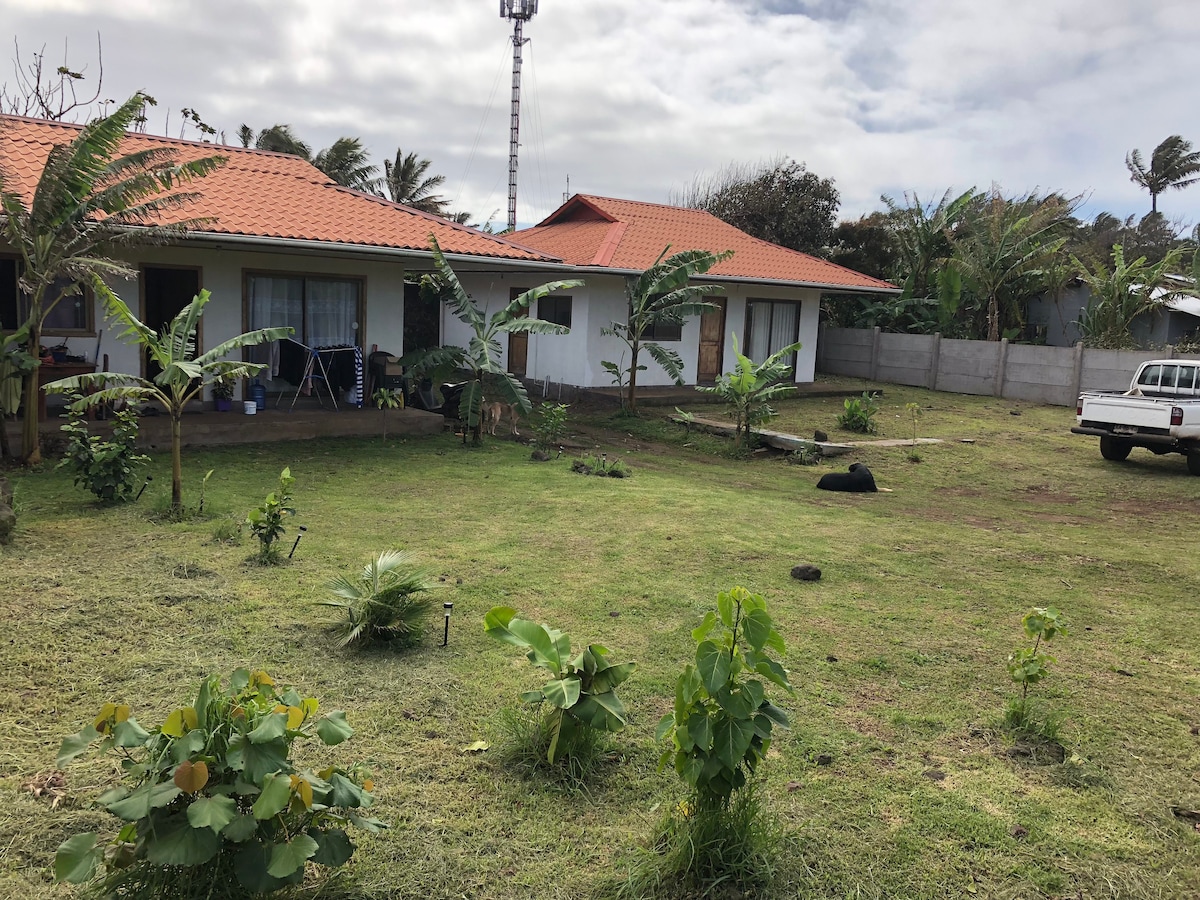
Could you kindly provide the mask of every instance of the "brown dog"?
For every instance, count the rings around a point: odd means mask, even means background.
[[[510,423],[510,435],[518,435],[517,424],[519,416],[519,410],[517,404],[509,404],[499,401],[488,401],[482,405],[482,418],[483,426],[491,435],[495,435],[497,427],[507,415]]]

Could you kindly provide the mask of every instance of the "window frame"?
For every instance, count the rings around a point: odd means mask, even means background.
[[[748,297],[745,306],[745,325],[743,330],[744,340],[742,351],[748,353],[752,338],[752,323],[753,319],[752,310],[754,304],[769,304],[772,308],[768,321],[770,322],[767,339],[768,350],[772,345],[774,336],[773,332],[775,315],[773,306],[780,305],[788,305],[796,308],[796,330],[790,339],[782,342],[779,347],[785,347],[799,340],[803,307],[803,300],[798,300]],[[793,371],[793,379],[795,376],[798,354],[793,352],[789,363]],[[773,351],[768,351],[768,357]]]
[[[537,318],[568,328],[572,328],[573,306],[573,295],[548,295],[538,300]],[[557,306],[565,302],[565,322],[546,314],[543,310],[543,304],[552,303]]]
[[[301,310],[302,329],[289,339],[307,345],[306,337],[309,327],[309,308],[308,287],[309,281],[327,281],[352,283],[357,286],[355,320],[358,324],[356,340],[358,346],[365,348],[366,324],[367,280],[365,276],[320,272],[306,272],[266,269],[244,269],[242,274],[243,288],[243,333],[251,330],[251,282],[254,277],[299,279],[302,283]]]
[[[52,337],[96,337],[95,310],[95,300],[92,290],[85,285],[80,285],[79,299],[83,322],[82,326],[65,328],[56,326],[44,321],[42,327],[43,334]],[[13,264],[14,279],[12,284],[14,308],[17,319],[16,323],[10,328],[7,323],[0,323],[0,334],[10,334],[20,328],[28,314],[28,303],[22,304],[21,298],[25,296],[20,289],[20,278],[22,267],[22,260],[19,255],[2,253],[0,259]],[[69,302],[74,298],[66,297],[52,311],[57,311],[62,302]],[[54,284],[68,280],[65,278],[55,279]]]

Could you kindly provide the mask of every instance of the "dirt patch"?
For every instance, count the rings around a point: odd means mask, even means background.
[[[1078,497],[1067,493],[1054,491],[1048,484],[1026,486],[1022,491],[1023,495],[1031,501],[1045,503],[1061,503],[1068,504],[1078,502]]]

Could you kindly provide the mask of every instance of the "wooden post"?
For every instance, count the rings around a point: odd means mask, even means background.
[[[1074,370],[1073,375],[1074,397],[1077,399],[1082,389],[1082,379],[1084,356],[1084,345],[1082,341],[1078,341],[1074,346]]]
[[[930,358],[930,370],[927,377],[927,388],[936,391],[940,364],[940,355],[941,333],[939,332],[933,335]]]
[[[1008,342],[1007,338],[1002,338],[999,344],[997,355],[997,363],[993,393],[997,397],[1004,397],[1003,391],[1006,372],[1007,357],[1008,351]]]

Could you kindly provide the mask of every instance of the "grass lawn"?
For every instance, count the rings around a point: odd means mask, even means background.
[[[684,796],[673,772],[658,773],[654,726],[671,704],[674,680],[694,649],[689,633],[720,590],[739,584],[765,595],[783,635],[796,697],[777,697],[794,722],[771,746],[763,797],[787,830],[770,896],[882,898],[1179,898],[1200,896],[1200,831],[1170,807],[1200,810],[1200,553],[1189,529],[1200,511],[1200,478],[1189,477],[1182,457],[1135,452],[1125,465],[1103,462],[1095,440],[1069,434],[1073,410],[889,387],[882,400],[880,437],[911,437],[905,402],[920,403],[919,436],[946,438],[909,462],[907,447],[871,448],[809,468],[775,457],[735,460],[708,453],[720,443],[655,418],[577,420],[587,437],[634,467],[629,480],[577,476],[565,460],[533,464],[523,446],[494,440],[472,451],[448,436],[408,441],[344,440],[185,451],[185,502],[195,505],[199,477],[211,467],[206,519],[162,525],[146,514],[169,491],[169,458],[155,457],[153,486],[137,507],[96,508],[63,470],[12,474],[20,527],[15,544],[0,550],[4,652],[0,692],[0,897],[70,897],[48,874],[55,847],[73,832],[113,826],[89,801],[119,777],[109,762],[83,761],[67,770],[67,792],[56,809],[22,785],[52,768],[60,738],[88,723],[105,700],[128,701],[144,725],[191,701],[201,676],[249,665],[345,711],[358,733],[346,745],[311,750],[316,759],[365,760],[374,771],[386,833],[354,836],[359,848],[342,879],[345,896],[379,898],[599,898],[614,895],[663,814]],[[577,647],[597,640],[639,667],[621,691],[633,720],[592,782],[574,792],[528,776],[506,762],[499,712],[542,681],[519,652],[483,635],[483,613],[500,603],[569,632]],[[435,599],[455,602],[450,644],[440,648],[440,615],[422,647],[409,653],[339,651],[321,626],[324,582],[391,546],[412,551],[444,580]],[[1020,617],[1033,604],[1063,609],[1072,631],[1052,648],[1058,660],[1037,692],[1062,714],[1063,762],[1028,754],[997,728],[1013,688],[1004,661],[1021,642]],[[296,520],[309,528],[292,562],[269,568],[248,562],[252,546],[213,543],[214,526],[259,504],[286,464],[295,476]],[[838,399],[788,401],[774,428],[807,436],[820,427],[837,440]],[[843,495],[815,491],[816,478],[860,460],[891,493]],[[796,582],[788,571],[804,561],[824,570],[819,583]],[[493,748],[477,756],[462,749],[480,739]]]

